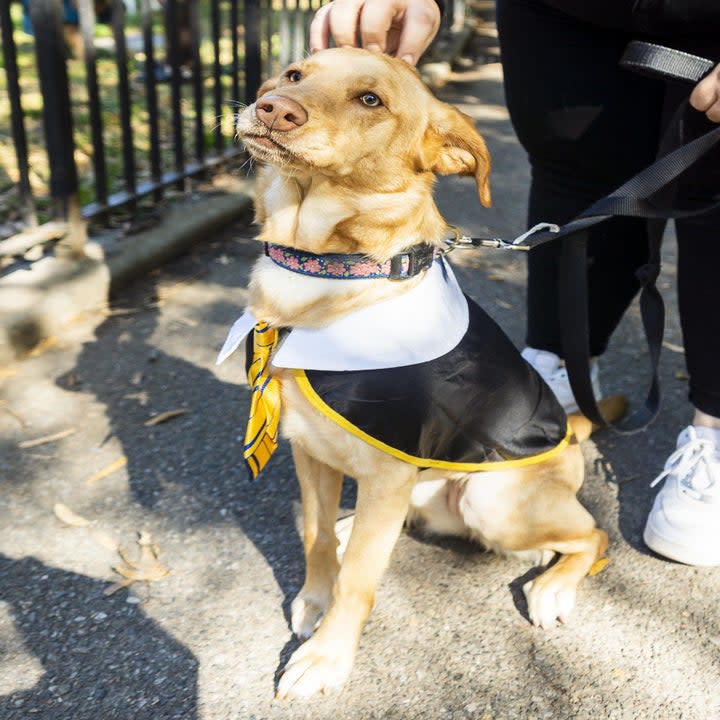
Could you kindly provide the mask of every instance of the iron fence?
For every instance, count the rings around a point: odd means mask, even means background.
[[[243,154],[233,140],[232,119],[236,105],[252,102],[262,79],[305,53],[309,22],[323,0],[12,0],[0,0],[0,22],[4,76],[0,76],[0,260],[18,256],[36,245],[61,238],[61,245],[81,255],[87,221],[122,207],[132,207],[144,198],[158,201],[171,189],[185,189],[188,178],[199,176]],[[463,0],[448,3],[445,26],[455,24],[464,7]]]
[[[34,0],[18,3],[0,0],[3,67],[7,101],[0,100],[0,150],[3,162],[0,182],[5,220],[0,255],[19,254],[38,243],[62,237],[64,243],[79,251],[83,243],[85,221],[146,198],[161,199],[169,188],[183,189],[188,178],[201,175],[243,153],[233,141],[232,123],[233,105],[252,101],[262,78],[304,53],[309,21],[322,0],[80,0]]]

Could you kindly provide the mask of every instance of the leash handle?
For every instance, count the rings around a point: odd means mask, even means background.
[[[670,48],[643,41],[631,41],[626,48],[620,60],[620,65],[643,75],[666,80],[679,80],[695,84],[703,79],[714,67],[715,63],[705,58]]]
[[[686,210],[676,207],[673,199],[667,205],[658,203],[656,192],[674,189],[682,172],[720,143],[720,127],[670,152],[673,141],[673,130],[680,121],[682,106],[661,142],[660,159],[625,183],[615,191],[598,201],[554,235],[539,233],[529,240],[530,245],[537,245],[557,237],[563,238],[559,290],[560,302],[561,340],[570,382],[576,401],[582,413],[598,425],[608,427],[622,434],[634,433],[647,427],[658,414],[660,405],[658,367],[664,329],[664,304],[655,283],[660,270],[660,247],[665,221],[670,218],[686,217],[708,211],[720,205],[716,200],[704,207]],[[642,320],[648,348],[651,373],[650,387],[643,405],[618,425],[607,422],[600,411],[593,393],[589,369],[587,271],[587,231],[591,226],[618,215],[645,218],[648,224],[649,255],[647,264],[637,270],[641,288],[640,301]],[[623,66],[650,76],[697,83],[716,65],[712,61],[668,48],[634,40],[629,45],[621,61]]]

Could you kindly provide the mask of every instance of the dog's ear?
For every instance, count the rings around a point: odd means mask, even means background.
[[[444,105],[432,118],[423,140],[422,157],[421,162],[425,168],[442,175],[457,174],[474,176],[481,203],[486,207],[491,207],[491,197],[489,179],[491,160],[485,141],[476,129],[473,120],[467,115],[449,105]]]
[[[275,89],[279,80],[279,77],[274,77],[266,80],[258,89],[256,95],[256,100],[258,99],[267,93]]]

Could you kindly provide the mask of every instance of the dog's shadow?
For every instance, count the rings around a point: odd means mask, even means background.
[[[68,391],[90,394],[104,407],[109,425],[108,439],[118,442],[127,460],[126,472],[131,498],[146,510],[163,515],[182,529],[226,523],[229,517],[265,558],[288,605],[302,579],[302,546],[296,531],[295,509],[299,506],[299,495],[288,444],[282,442],[271,464],[257,480],[251,481],[241,455],[249,402],[241,349],[227,362],[238,383],[222,381],[216,374],[172,351],[179,339],[185,345],[206,347],[214,355],[224,339],[224,333],[240,311],[238,304],[218,299],[193,309],[195,321],[186,326],[165,318],[160,326],[157,276],[149,275],[121,293],[112,304],[117,309],[95,330],[95,339],[84,344],[72,370],[59,378],[56,383]],[[201,247],[163,269],[162,280],[169,287],[205,273],[218,251]],[[229,263],[239,258],[228,281],[228,295],[247,284],[249,252],[257,252],[254,245],[223,243],[223,254]],[[152,428],[145,425],[152,415],[179,408],[184,414]],[[224,275],[213,274],[213,283],[223,282]]]
[[[127,461],[126,468],[130,497],[146,511],[159,514],[180,531],[227,524],[229,518],[264,558],[283,597],[282,608],[289,626],[291,601],[302,586],[304,566],[302,543],[297,531],[300,500],[289,445],[282,441],[271,463],[257,480],[251,482],[242,459],[242,444],[250,396],[246,385],[224,382],[207,369],[163,349],[168,327],[160,328],[160,310],[153,304],[158,292],[153,278],[148,278],[126,291],[113,303],[121,312],[112,314],[96,330],[94,340],[85,343],[72,370],[55,381],[65,390],[90,394],[103,406],[110,426],[106,441],[118,442]],[[215,352],[225,337],[214,328],[228,326],[240,313],[237,305],[220,301],[202,308],[204,320],[191,329],[177,328],[190,344],[207,343]],[[202,270],[210,260],[200,252],[180,259],[163,271],[165,280],[188,277]],[[180,408],[185,414],[149,429],[145,424],[152,414]],[[231,359],[239,379],[245,379],[242,348]],[[354,488],[349,483],[343,493],[343,505],[354,506]],[[298,642],[292,637],[280,654],[281,667]],[[243,288],[247,277],[233,277],[233,284]],[[224,244],[225,254],[233,253],[233,245]],[[242,583],[238,583],[238,593],[241,598]]]
[[[473,540],[459,537],[436,535],[425,532],[420,528],[406,527],[403,532],[414,541],[431,546],[479,563],[486,559],[494,558],[494,553]],[[560,556],[556,556],[546,566],[535,565],[507,584],[514,605],[517,611],[528,624],[532,624],[529,615],[527,603],[523,589],[524,585],[540,575],[557,562]]]

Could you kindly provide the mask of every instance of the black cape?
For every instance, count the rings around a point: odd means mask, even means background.
[[[438,467],[461,471],[495,470],[507,466],[532,464],[563,448],[568,439],[566,415],[553,393],[539,375],[521,356],[502,330],[478,305],[468,298],[469,327],[461,342],[450,352],[430,362],[387,369],[339,371],[295,370],[295,377],[306,398],[324,415],[372,445],[421,468]]]

